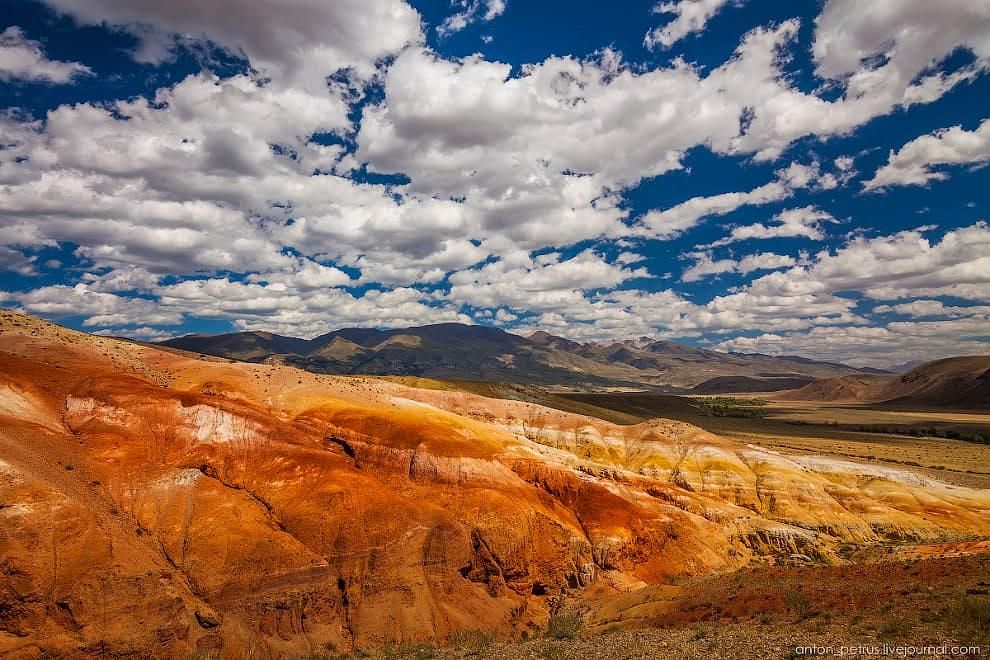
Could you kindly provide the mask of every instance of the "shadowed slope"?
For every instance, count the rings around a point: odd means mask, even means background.
[[[938,360],[920,365],[899,376],[848,376],[818,380],[796,390],[779,396],[781,400],[808,401],[839,401],[881,403],[892,406],[910,406],[916,408],[937,408],[946,407],[975,410],[990,410],[990,356],[967,356]]]

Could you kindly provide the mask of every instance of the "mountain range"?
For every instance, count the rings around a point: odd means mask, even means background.
[[[420,376],[449,379],[495,381],[550,385],[563,388],[642,388],[675,391],[699,387],[699,392],[768,391],[797,388],[818,378],[884,373],[873,369],[860,369],[841,364],[821,362],[795,356],[780,357],[719,352],[646,337],[631,340],[581,343],[540,331],[525,337],[491,327],[449,323],[389,330],[362,328],[339,329],[309,340],[256,331],[214,335],[189,335],[160,342],[163,346],[251,362],[276,362],[299,367],[315,373]]]

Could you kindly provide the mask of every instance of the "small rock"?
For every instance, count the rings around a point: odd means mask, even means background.
[[[219,626],[221,622],[217,619],[216,615],[211,612],[205,612],[197,609],[195,612],[195,616],[200,626],[205,629],[211,629]]]

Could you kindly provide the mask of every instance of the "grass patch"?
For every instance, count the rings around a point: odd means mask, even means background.
[[[748,419],[758,419],[764,417],[766,413],[759,408],[766,405],[766,401],[759,399],[746,399],[731,397],[711,397],[694,399],[717,417],[728,417]]]
[[[548,623],[547,632],[549,636],[555,639],[573,639],[577,637],[583,627],[583,623],[580,617],[575,614],[560,614],[550,617]]]
[[[381,648],[376,656],[380,660],[429,660],[437,657],[438,653],[437,649],[433,644],[426,642],[415,643],[411,642],[403,642],[401,643],[391,643]]]
[[[562,645],[555,642],[551,642],[540,647],[537,651],[537,656],[543,660],[573,660]]]
[[[905,635],[910,632],[911,626],[905,619],[897,617],[894,617],[885,619],[879,629],[879,633],[887,637],[900,637]]]
[[[813,607],[811,601],[804,593],[799,590],[785,592],[783,599],[785,606],[801,620],[809,618],[813,612]]]
[[[948,609],[947,621],[954,627],[956,634],[960,636],[959,642],[983,644],[990,643],[990,600],[986,597],[978,597],[968,596],[963,598],[954,606]]]
[[[447,642],[449,646],[466,651],[478,652],[483,651],[491,647],[495,642],[495,636],[492,632],[479,629],[473,630],[465,630],[452,633],[448,638]]]

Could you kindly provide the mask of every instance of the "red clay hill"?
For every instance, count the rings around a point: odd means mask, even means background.
[[[3,311],[0,318],[0,654],[14,657],[107,655],[180,657],[199,651],[237,657],[343,652],[396,640],[443,639],[457,631],[485,626],[507,637],[540,628],[561,603],[668,583],[680,576],[715,574],[749,566],[799,561],[822,565],[840,563],[840,548],[902,541],[933,542],[990,535],[990,493],[940,484],[917,474],[819,458],[806,460],[728,441],[683,423],[659,420],[628,427],[528,404],[451,392],[420,390],[370,378],[322,376],[279,365],[234,363],[74,332],[24,315]]]

